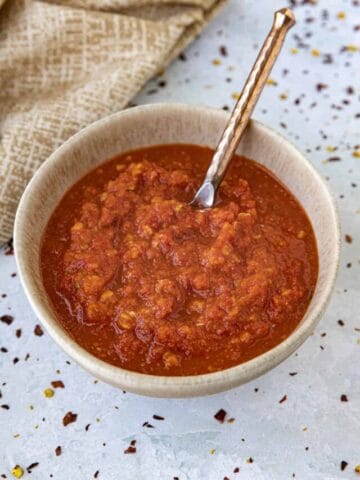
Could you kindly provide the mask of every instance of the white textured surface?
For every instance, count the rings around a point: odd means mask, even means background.
[[[354,466],[360,463],[360,294],[360,159],[351,155],[359,141],[360,117],[359,52],[339,52],[344,45],[360,45],[360,31],[353,28],[360,23],[360,9],[350,1],[320,0],[318,6],[305,5],[295,9],[299,24],[292,31],[272,77],[279,85],[267,87],[253,116],[279,130],[310,156],[312,162],[328,179],[338,201],[344,234],[352,235],[352,244],[345,242],[337,285],[331,304],[315,333],[296,354],[273,371],[253,382],[230,392],[206,398],[187,400],[163,400],[138,397],[99,383],[77,366],[66,363],[68,359],[46,335],[39,337],[32,334],[37,320],[29,308],[17,278],[10,275],[16,271],[14,257],[0,254],[0,298],[0,315],[9,314],[16,318],[10,326],[0,322],[0,346],[9,351],[0,353],[0,405],[9,405],[10,409],[0,408],[0,473],[11,479],[10,469],[17,463],[24,468],[35,462],[40,462],[27,477],[35,479],[91,479],[99,469],[98,478],[108,480],[153,479],[216,479],[277,480],[296,478],[303,480],[355,478]],[[137,99],[137,103],[169,100],[207,104],[219,107],[232,104],[231,94],[239,90],[259,45],[271,22],[272,10],[283,5],[275,0],[263,1],[259,13],[259,2],[233,0],[186,54],[187,62],[178,61],[160,78],[153,81]],[[42,391],[58,378],[64,382],[65,389],[56,389],[54,398],[44,398]],[[212,416],[222,407],[235,422],[219,424]],[[294,34],[301,36],[310,48],[301,48],[297,55],[290,54],[290,48],[298,46]],[[78,415],[76,423],[63,427],[62,418],[70,410]],[[132,440],[136,440],[137,453],[126,456],[123,452]],[[333,64],[323,64],[325,52],[333,55]],[[228,57],[219,55],[220,45],[227,46]],[[323,9],[328,9],[329,18],[325,23],[321,18]],[[320,92],[315,88],[320,82],[329,86]],[[54,451],[57,446],[62,446],[62,456],[56,456]],[[346,12],[346,20],[336,18],[339,11]],[[166,417],[163,421],[152,419],[153,413]],[[319,58],[310,54],[312,48],[320,50]],[[339,161],[323,163],[329,157],[340,157]],[[342,460],[349,463],[343,472],[339,467]],[[214,58],[221,58],[221,65],[212,65]],[[350,85],[356,90],[352,95],[345,91]],[[18,339],[14,332],[20,327],[23,334]],[[340,402],[341,394],[346,394],[349,402]],[[148,420],[155,429],[141,427]],[[168,83],[165,87],[157,86],[163,79]],[[338,148],[330,153],[325,148],[330,146]],[[288,96],[285,100],[278,99],[282,92]],[[235,467],[240,467],[240,473],[232,473]],[[305,32],[312,32],[312,36],[305,39]],[[310,23],[304,20],[312,17],[316,20]],[[279,403],[285,394],[288,400]],[[245,462],[251,456],[254,463]],[[299,97],[300,105],[293,103]]]

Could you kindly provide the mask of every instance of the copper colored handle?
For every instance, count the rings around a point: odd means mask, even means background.
[[[219,142],[203,182],[195,196],[192,204],[199,207],[210,207],[214,204],[216,191],[224,176],[229,163],[237,147],[259,97],[263,89],[272,68],[279,54],[288,30],[295,24],[295,18],[293,13],[290,9],[284,8],[275,12],[273,25],[259,53],[255,63],[248,77],[238,100]]]

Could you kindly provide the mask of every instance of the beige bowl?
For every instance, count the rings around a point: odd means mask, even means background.
[[[67,354],[96,377],[117,387],[141,394],[162,397],[181,397],[206,395],[232,388],[254,379],[277,365],[295,351],[313,331],[327,305],[335,280],[339,256],[340,234],[336,209],[334,201],[323,180],[301,153],[280,135],[257,122],[252,121],[238,149],[239,153],[266,166],[287,186],[300,201],[310,217],[316,236],[319,253],[319,276],[315,292],[306,314],[296,330],[283,342],[269,351],[243,364],[218,372],[194,376],[168,377],[140,374],[113,366],[98,359],[79,346],[66,332],[58,322],[53,308],[48,299],[42,282],[39,265],[39,253],[42,234],[52,212],[64,194],[74,183],[97,165],[119,153],[145,146],[170,143],[189,143],[215,147],[229,114],[215,109],[177,104],[156,104],[129,109],[98,121],[71,138],[55,151],[37,172],[25,190],[17,212],[15,224],[15,251],[20,277],[29,302],[48,332]]]

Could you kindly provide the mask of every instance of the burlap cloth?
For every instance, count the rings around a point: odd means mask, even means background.
[[[203,27],[222,4],[223,0],[67,0],[60,1],[0,0],[0,242],[7,240],[11,235],[17,205],[24,188],[36,169],[61,143],[80,129],[100,118],[124,108],[147,80],[157,73],[186,46]]]

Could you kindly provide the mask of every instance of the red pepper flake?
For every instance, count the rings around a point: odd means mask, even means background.
[[[222,56],[226,57],[228,56],[228,52],[226,47],[224,46],[220,46],[219,51]]]
[[[348,398],[346,394],[342,394],[340,398],[341,400],[341,402],[348,402]]]
[[[233,471],[233,473],[239,473],[240,469],[239,467],[235,467]]]
[[[39,462],[35,462],[33,463],[26,468],[26,469],[28,473],[32,473],[32,470],[38,466],[39,464]]]
[[[37,324],[34,329],[34,334],[37,336],[42,336],[44,332],[43,331],[40,325],[38,324]]]
[[[55,380],[57,381],[51,381],[51,386],[52,384],[53,388],[65,388],[65,387],[64,383],[60,380]]]
[[[317,84],[316,85],[316,89],[319,93],[320,92],[323,90],[328,88],[328,85],[324,83],[319,83]]]
[[[351,244],[353,240],[351,235],[347,234],[345,234],[344,239],[345,237],[345,241],[350,244]]]
[[[20,338],[22,334],[22,330],[20,328],[16,330],[15,334],[17,338]]]
[[[76,422],[77,418],[77,414],[72,413],[74,412],[68,411],[70,412],[67,412],[63,419],[63,425],[66,427],[68,424]]]
[[[155,428],[153,425],[146,421],[147,422],[144,422],[142,426],[148,428]]]
[[[135,444],[136,446],[136,440],[132,440],[130,443],[129,447],[125,450],[124,449],[124,454],[135,454],[137,450]]]
[[[6,245],[6,248],[5,255],[13,255],[14,253],[13,242],[13,238],[10,238]]]
[[[214,416],[215,419],[221,423],[224,423],[225,418],[227,414],[227,413],[224,409],[220,409]]]
[[[226,476],[222,479],[225,480],[230,480],[229,477]]]
[[[344,471],[348,465],[348,462],[347,462],[343,460],[342,460],[340,464],[340,467],[341,471]]]
[[[323,57],[323,63],[326,64],[332,64],[333,62],[333,56],[330,54],[324,54]]]
[[[285,402],[287,399],[287,395],[284,395],[279,401],[280,404]]]
[[[157,414],[153,415],[153,419],[161,421],[165,420],[165,418],[159,415],[155,415]]]
[[[58,446],[55,448],[55,452],[56,456],[60,456],[62,453],[62,447],[60,446]]]
[[[6,324],[7,325],[11,325],[14,320],[14,317],[10,315],[3,315],[0,317],[0,321]]]

